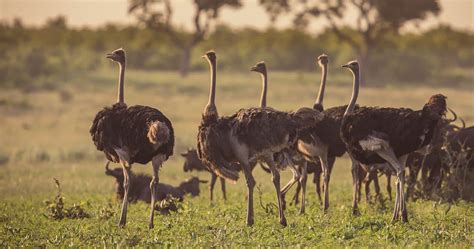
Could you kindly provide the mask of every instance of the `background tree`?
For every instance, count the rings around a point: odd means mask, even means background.
[[[311,18],[324,17],[327,21],[330,29],[337,35],[339,39],[349,44],[358,53],[358,59],[362,65],[361,69],[362,73],[363,83],[371,64],[371,54],[384,37],[386,35],[391,32],[397,34],[406,23],[423,21],[430,14],[437,15],[440,11],[440,7],[437,0],[259,0],[261,4],[268,13],[273,22],[281,14],[294,14],[294,24],[296,27],[303,28],[309,24]],[[356,19],[351,23],[344,23],[344,18],[347,14],[349,10],[355,11]],[[355,28],[356,34],[349,32]]]
[[[219,15],[219,11],[225,6],[236,8],[242,7],[240,0],[192,0],[195,10],[193,17],[193,29],[190,33],[185,31],[172,24],[173,7],[170,0],[130,0],[129,9],[129,13],[135,15],[140,23],[144,24],[149,28],[161,33],[166,34],[181,51],[181,56],[179,72],[182,76],[186,76],[189,70],[192,48],[204,40],[205,36],[209,31],[212,25],[217,19]]]

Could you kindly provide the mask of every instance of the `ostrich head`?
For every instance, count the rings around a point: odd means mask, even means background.
[[[125,50],[122,48],[120,48],[115,50],[111,53],[108,53],[105,57],[113,61],[118,63],[123,66],[124,64],[125,66],[126,57]]]
[[[217,59],[215,52],[212,50],[211,50],[207,52],[201,57],[203,58],[207,60],[208,60],[209,63],[215,63],[216,61],[216,57]]]
[[[355,74],[359,72],[359,64],[357,60],[353,60],[355,61],[351,61],[344,65],[341,66],[347,68],[349,68],[347,69],[351,70],[351,72]]]
[[[319,57],[318,55],[317,61],[318,59],[318,63],[320,67],[327,66],[328,62],[328,57],[327,55],[323,53],[323,55],[322,53]]]
[[[258,63],[249,70],[255,72],[262,74],[266,74],[267,71],[266,68],[265,62],[262,61]]]
[[[447,106],[446,101],[447,97],[441,94],[437,94],[432,96],[431,96],[428,102],[428,103],[425,104],[423,109],[423,113],[426,114],[431,117],[435,118],[439,118],[445,116],[447,111]]]

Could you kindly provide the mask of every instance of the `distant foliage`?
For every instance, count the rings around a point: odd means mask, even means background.
[[[58,83],[65,84],[78,75],[112,66],[104,57],[105,53],[120,47],[126,48],[128,55],[127,68],[149,70],[179,70],[181,51],[168,37],[148,29],[129,26],[106,25],[95,29],[85,28],[68,28],[65,18],[59,17],[50,20],[42,27],[26,27],[18,19],[11,23],[0,23],[0,87],[32,89],[38,88],[53,89]],[[203,52],[212,48],[219,52],[219,69],[228,70],[248,71],[250,66],[258,61],[265,60],[271,70],[315,71],[315,58],[322,52],[330,54],[330,62],[339,65],[356,57],[357,53],[353,47],[342,41],[329,29],[316,36],[295,29],[278,30],[270,28],[264,31],[247,28],[235,29],[225,26],[217,26],[215,30],[192,50],[190,70],[207,70],[200,57]],[[440,26],[419,34],[409,34],[400,35],[392,33],[385,36],[372,53],[371,59],[365,67],[369,68],[368,83],[395,81],[431,83],[457,81],[454,76],[449,74],[447,68],[474,68],[474,51],[471,46],[474,42],[474,33],[466,31],[455,30],[448,26]],[[349,35],[355,35],[355,30],[345,28],[340,31]]]

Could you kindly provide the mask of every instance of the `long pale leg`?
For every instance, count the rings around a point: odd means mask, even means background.
[[[293,173],[293,177],[281,190],[281,194],[284,195],[285,195],[294,184],[297,183],[300,177],[301,173],[300,173],[296,170],[294,170],[291,166],[290,168]]]
[[[217,179],[217,175],[216,174],[212,172],[211,175],[211,181],[209,187],[210,200],[212,203],[213,199],[213,190]]]
[[[368,172],[368,173],[363,181],[364,182],[366,201],[368,204],[371,200],[370,199],[370,184],[373,180],[371,174],[371,172]],[[361,168],[360,170],[362,170]]]
[[[396,202],[394,212],[394,217],[393,221],[398,220],[400,209],[402,212],[402,221],[407,223],[408,219],[407,216],[407,212],[405,203],[404,190],[405,179],[404,174],[404,164],[406,160],[406,156],[400,157],[403,162],[402,164],[396,157],[394,153],[392,148],[388,148],[384,149],[375,151],[378,155],[392,165],[392,167],[396,169],[397,175],[397,189]]]
[[[358,201],[360,190],[359,191],[360,186],[359,179],[359,165],[357,161],[351,157],[350,157],[352,164],[351,168],[353,180],[353,202],[352,207],[353,205],[352,211],[353,215],[358,215],[360,214],[358,208]]]
[[[388,198],[391,202],[392,198],[392,194],[391,181],[391,174],[389,173],[385,173],[386,175],[387,180],[387,184],[386,191],[387,189]]]
[[[154,228],[154,216],[156,197],[156,191],[159,180],[159,170],[163,162],[165,157],[162,155],[158,155],[154,157],[153,157],[152,161],[153,173],[153,177],[150,183],[151,201],[151,209],[150,214],[149,227],[150,229]]]
[[[127,162],[122,161],[122,165],[124,177],[123,188],[124,186],[124,193],[121,212],[121,217],[119,223],[119,227],[124,227],[126,223],[128,204],[128,198],[130,183],[131,185],[130,172],[131,169]]]
[[[290,204],[292,203],[296,206],[299,202],[299,196],[301,189],[301,184],[298,183],[295,191],[295,194],[294,194]]]
[[[321,171],[318,171],[314,173],[313,178],[313,183],[315,184],[316,190],[317,195],[320,203],[320,205],[322,205],[321,188]]]
[[[247,225],[251,227],[254,223],[254,219],[253,200],[253,190],[255,185],[255,181],[251,173],[250,167],[249,166],[247,162],[240,162],[246,179],[246,182],[248,191],[247,220]]]
[[[299,180],[299,184],[301,185],[302,191],[302,197],[301,201],[300,214],[304,214],[305,210],[305,196],[306,192],[307,174],[307,163],[305,159],[301,166],[302,169],[301,170],[302,173]]]
[[[323,208],[325,213],[326,213],[329,207],[329,173],[329,168],[327,158],[327,153],[322,153],[324,154],[320,156],[321,166],[322,166],[323,178],[323,185],[324,197]]]
[[[402,202],[401,213],[402,211],[402,222],[408,222],[408,215],[406,206],[406,202],[407,198],[405,194],[405,187],[404,189],[405,181],[405,167],[407,159],[407,155],[405,155],[398,158],[399,163],[400,161],[401,169],[401,184]]]
[[[376,200],[381,200],[381,196],[380,189],[379,181],[378,177],[377,170],[374,170],[372,174],[372,176],[374,184],[375,194]]]
[[[282,203],[282,197],[280,191],[280,175],[273,162],[268,162],[269,167],[270,165],[270,170],[272,174],[272,181],[273,181],[277,196],[278,205],[279,211],[280,224],[284,226],[287,226],[287,223],[286,218],[284,214]]]
[[[223,199],[226,200],[227,200],[226,193],[225,180],[224,178],[220,178],[221,186],[221,190],[223,195]]]

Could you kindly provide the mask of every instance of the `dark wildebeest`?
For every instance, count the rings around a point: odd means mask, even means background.
[[[200,194],[199,183],[207,183],[207,181],[199,180],[199,177],[191,177],[176,187],[168,184],[158,183],[159,185],[155,198],[159,201],[163,200],[169,195],[182,201],[185,194],[189,194],[192,196],[197,196]],[[149,203],[151,202],[150,191],[149,185],[152,178],[151,176],[139,173],[140,174],[131,174],[132,179],[129,194],[129,201],[132,202],[139,200]],[[122,200],[124,196],[123,182],[124,178],[122,168],[109,169],[108,165],[111,162],[106,162],[106,175],[113,176],[116,180],[116,193],[118,199]]]

